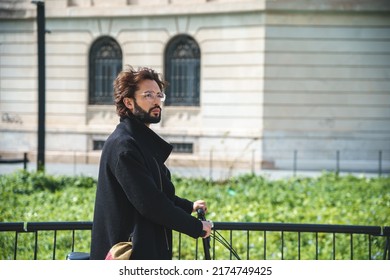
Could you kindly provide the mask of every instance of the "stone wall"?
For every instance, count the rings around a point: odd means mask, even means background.
[[[163,121],[152,128],[169,141],[193,144],[194,154],[173,154],[168,164],[179,166],[205,166],[212,159],[215,165],[229,169],[292,168],[294,151],[298,156],[298,167],[304,169],[333,169],[337,150],[344,169],[355,170],[369,170],[377,166],[378,152],[382,151],[383,168],[390,170],[390,44],[390,29],[389,4],[385,1],[287,1],[277,0],[227,1],[178,1],[145,1],[47,0],[46,5],[46,53],[46,161],[74,161],[76,155],[82,162],[98,162],[100,152],[93,150],[93,141],[103,141],[114,128],[118,120],[113,106],[88,106],[88,54],[92,43],[101,36],[111,36],[120,44],[123,54],[123,64],[152,67],[163,72],[165,46],[175,35],[188,34],[196,40],[201,50],[201,103],[199,107],[163,107]],[[35,6],[28,1],[1,1],[0,38],[0,110],[1,118],[0,152],[29,152],[34,158],[37,144],[37,54]]]

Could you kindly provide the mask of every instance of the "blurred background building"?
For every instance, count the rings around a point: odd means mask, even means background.
[[[152,67],[163,74],[170,83],[161,123],[151,127],[174,146],[174,152],[167,164],[173,168],[199,168],[212,166],[232,172],[236,170],[288,169],[319,170],[339,168],[343,170],[390,172],[390,2],[386,0],[145,0],[44,0],[46,35],[46,135],[45,162],[82,163],[98,163],[103,143],[118,122],[112,99],[112,82],[118,72],[127,65]],[[28,0],[0,0],[0,156],[5,157],[19,157],[27,151],[30,161],[35,161],[37,154],[38,93],[37,27],[37,7]]]

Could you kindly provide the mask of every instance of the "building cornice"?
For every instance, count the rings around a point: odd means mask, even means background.
[[[128,2],[118,0],[109,2],[105,1],[90,1],[86,0],[82,1],[52,0],[50,1],[45,1],[45,14],[47,18],[59,18],[114,17],[134,17],[167,16],[202,15],[209,14],[227,14],[249,12],[289,12],[293,11],[298,12],[322,12],[365,13],[369,12],[382,13],[390,13],[390,1],[386,0],[326,0],[322,1],[316,0],[250,0],[244,1],[222,0],[210,1],[202,0],[174,1],[163,0],[159,1],[141,2],[144,4],[125,4]],[[0,18],[5,19],[28,18],[35,18],[36,14],[36,9],[34,4],[29,0],[19,0],[15,2],[11,1],[6,1],[0,2]],[[68,3],[76,3],[72,5]]]

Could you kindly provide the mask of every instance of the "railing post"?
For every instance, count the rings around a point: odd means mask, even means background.
[[[75,177],[77,173],[77,166],[76,168],[77,162],[77,152],[75,149],[73,152],[73,173]]]
[[[382,173],[382,152],[380,149],[378,159],[378,176],[381,177]]]
[[[251,170],[253,176],[255,173],[255,151],[253,148],[252,153],[252,159]]]
[[[211,183],[213,179],[212,180],[213,176],[213,149],[210,150],[209,165],[209,169],[210,167],[209,174],[209,179]]]
[[[28,161],[27,154],[25,151],[24,156],[23,162],[24,170],[27,170],[27,163]]]
[[[34,260],[37,260],[38,248],[38,231],[36,231],[34,232],[35,238],[35,240],[34,243],[35,241],[34,245],[35,243],[34,248]]]
[[[17,246],[18,242],[18,233],[16,230],[15,235],[14,250],[14,260],[18,259],[17,258],[17,248],[18,244]]]
[[[383,259],[385,260],[387,260],[385,259],[390,260],[390,237],[388,236],[386,237],[385,246]]]
[[[336,152],[336,173],[337,177],[339,175],[340,167],[340,152],[338,149]]]
[[[296,176],[297,166],[297,150],[294,150],[293,159],[293,175]]]

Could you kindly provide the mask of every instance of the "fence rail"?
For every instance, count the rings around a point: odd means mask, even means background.
[[[218,232],[238,253],[242,259],[386,259],[390,259],[390,227],[372,226],[338,225],[310,224],[266,223],[243,223],[215,222],[211,245],[212,259],[233,259],[232,253],[218,243],[215,237]],[[89,251],[90,237],[93,222],[39,222],[17,223],[0,223],[0,231],[1,259],[65,259],[67,253],[75,251]],[[178,233],[174,233],[174,259],[201,259],[203,254],[198,241]],[[60,237],[62,232],[68,233]],[[28,239],[24,235],[29,235]]]
[[[362,151],[354,149],[330,150],[322,149],[279,150],[274,153],[261,155],[265,158],[270,158],[270,164],[266,165],[257,149],[244,150],[236,148],[228,148],[233,155],[227,157],[225,148],[214,148],[210,150],[203,150],[193,154],[173,153],[167,162],[172,174],[185,177],[203,177],[212,180],[225,180],[231,177],[246,173],[263,174],[269,172],[280,171],[287,172],[287,176],[294,176],[308,172],[320,172],[324,171],[340,173],[364,173],[381,176],[390,176],[390,150],[383,149],[379,150]],[[98,161],[100,152],[54,151],[47,151],[47,157],[46,170],[54,173],[75,175],[86,174],[97,176],[98,172]],[[28,160],[25,153],[25,162],[21,159],[10,160],[0,158],[0,163],[7,165],[0,173],[10,172],[15,169],[13,163],[23,163],[26,171]],[[28,170],[35,170],[35,166],[28,166]]]
[[[215,230],[226,231],[230,244],[234,247],[246,249],[241,252],[246,259],[251,259],[251,251],[256,251],[256,256],[265,259],[278,257],[281,259],[301,259],[305,255],[304,259],[319,259],[323,258],[335,260],[339,258],[358,259],[378,259],[380,255],[384,260],[388,255],[388,240],[389,236],[387,227],[373,226],[343,225],[309,224],[267,223],[215,223]],[[256,237],[262,239],[259,246],[251,248],[251,239],[255,239],[253,232],[262,232]],[[364,241],[364,246],[360,248],[360,253],[356,245],[353,240]],[[244,233],[239,236],[241,240],[234,241],[234,231]],[[213,241],[213,250],[214,258],[218,258],[215,248],[217,243]],[[309,240],[304,235],[310,232]],[[320,252],[328,250],[328,255]],[[308,246],[303,243],[311,243],[312,246]],[[268,242],[270,242],[275,246],[269,246]],[[266,252],[273,249],[276,252]],[[306,254],[311,250],[312,254]],[[232,259],[232,253],[228,258]],[[325,238],[329,241],[324,242]],[[258,251],[262,251],[260,255]]]
[[[41,247],[41,251],[51,251],[51,255],[50,259],[57,259],[58,237],[58,232],[61,231],[70,232],[71,236],[66,236],[67,242],[62,242],[61,249],[64,250],[74,251],[76,242],[76,241],[81,242],[84,240],[77,240],[75,235],[76,231],[90,231],[92,228],[92,222],[31,222],[27,223],[19,222],[14,223],[0,223],[0,244],[4,252],[1,252],[0,259],[18,259],[18,252],[23,254],[23,259],[26,259],[26,252],[34,255],[28,254],[30,258],[35,260],[39,259],[38,254]],[[48,236],[43,234],[48,232],[53,234],[50,237],[52,246],[48,250]],[[41,235],[43,235],[45,244],[40,244],[39,239]],[[28,235],[29,238],[27,238],[22,241],[20,240],[24,235]],[[62,255],[66,252],[61,252],[59,259],[63,259]],[[9,233],[13,233],[13,237],[9,234],[5,234],[5,232]],[[23,243],[20,249],[19,243]],[[42,259],[47,259],[47,253],[45,258]],[[13,238],[13,242],[9,241]],[[88,238],[88,245],[90,241]]]
[[[23,166],[24,170],[27,170],[27,163],[29,162],[28,155],[29,154],[25,153],[23,154],[23,158],[2,158],[0,155],[0,164],[14,164],[23,163]]]

